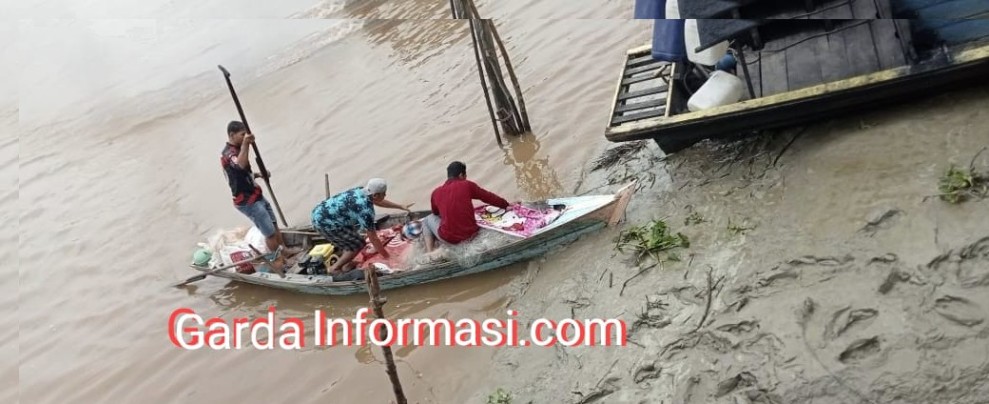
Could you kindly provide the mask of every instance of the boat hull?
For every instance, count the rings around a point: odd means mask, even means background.
[[[481,253],[475,265],[461,266],[455,261],[447,261],[413,270],[408,270],[378,277],[380,288],[386,290],[435,282],[479,273],[501,268],[546,254],[554,249],[577,240],[581,236],[601,229],[612,223],[623,213],[633,190],[631,183],[613,195],[602,195],[583,197],[552,199],[545,201],[550,204],[572,204],[571,217],[563,217],[532,236]],[[210,275],[251,284],[315,295],[350,295],[368,292],[365,281],[343,281],[333,282],[329,276],[288,274],[283,277],[273,273],[256,272],[251,274],[244,274],[233,271],[221,271]],[[312,228],[308,226],[283,230],[287,244],[293,244],[293,240],[312,236]],[[192,265],[197,271],[210,272],[210,267]]]
[[[605,223],[597,221],[578,224],[569,231],[560,233],[511,252],[485,258],[486,252],[478,264],[469,267],[465,267],[452,263],[405,272],[391,276],[378,278],[381,290],[387,290],[445,280],[479,273],[497,269],[528,260],[545,254],[553,249],[575,241],[584,235],[605,227]],[[348,295],[367,292],[364,281],[355,281],[333,282],[326,276],[318,276],[290,274],[283,278],[271,273],[242,274],[233,272],[221,272],[213,275],[246,283],[315,295]],[[199,271],[208,272],[207,268],[192,266]]]

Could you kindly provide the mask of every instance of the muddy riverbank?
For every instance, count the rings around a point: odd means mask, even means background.
[[[474,395],[478,402],[499,387],[511,392],[515,402],[788,403],[874,402],[879,403],[982,402],[989,393],[989,330],[986,319],[989,302],[989,201],[978,200],[952,205],[930,196],[938,193],[938,179],[951,163],[966,167],[979,149],[989,144],[989,87],[983,86],[888,109],[836,119],[735,142],[707,142],[668,158],[651,143],[612,169],[589,172],[581,183],[582,190],[637,177],[644,186],[632,202],[625,227],[661,219],[690,238],[691,247],[677,250],[680,262],[668,261],[630,280],[639,270],[609,242],[620,229],[610,229],[607,236],[583,239],[550,257],[553,267],[534,262],[514,284],[515,292],[508,304],[525,318],[623,318],[629,325],[630,340],[626,347],[529,348],[501,349],[495,357],[491,380]],[[975,165],[989,168],[986,152]]]
[[[224,0],[194,5],[166,0],[57,2],[19,1],[14,19],[0,25],[5,52],[21,62],[0,67],[21,86],[0,103],[0,120],[17,125],[18,135],[0,143],[6,185],[4,221],[21,230],[0,254],[18,262],[16,276],[3,277],[4,307],[18,325],[0,332],[5,369],[0,402],[387,402],[392,398],[379,349],[367,346],[310,347],[297,351],[184,351],[169,342],[166,323],[173,310],[188,307],[205,317],[258,318],[276,305],[279,315],[301,317],[310,330],[315,309],[345,319],[367,305],[366,295],[335,298],[290,293],[210,277],[180,290],[169,286],[196,273],[187,267],[196,244],[216,232],[248,223],[234,207],[218,159],[227,122],[239,116],[216,64],[228,67],[290,225],[307,224],[312,207],[324,198],[324,174],[334,192],[362,184],[375,175],[388,178],[390,198],[425,208],[450,159],[466,161],[470,177],[509,200],[609,191],[637,176],[643,186],[630,208],[627,226],[662,218],[690,237],[692,247],[678,252],[683,261],[654,268],[621,286],[640,269],[621,262],[611,243],[619,228],[591,234],[543,259],[458,279],[389,291],[385,312],[393,318],[482,319],[499,316],[510,306],[526,318],[621,317],[635,324],[630,345],[616,348],[540,349],[407,346],[394,351],[406,393],[416,403],[482,402],[499,386],[511,391],[518,402],[711,402],[764,397],[779,402],[851,402],[860,394],[878,401],[932,401],[931,391],[962,403],[983,396],[984,323],[979,323],[982,261],[962,250],[986,235],[985,201],[953,206],[921,198],[936,191],[936,180],[949,162],[966,163],[987,140],[986,87],[950,94],[916,105],[809,126],[790,146],[790,131],[765,144],[702,145],[666,160],[651,145],[618,169],[590,171],[586,163],[610,146],[602,135],[624,51],[649,42],[652,23],[632,20],[630,2],[477,1],[481,14],[494,17],[519,76],[535,133],[496,146],[478,79],[466,21],[450,21],[447,1],[295,0],[254,4]],[[708,302],[707,267],[713,268],[710,313],[695,333]],[[707,221],[686,227],[684,220],[695,212]],[[815,310],[798,315],[809,297]]]

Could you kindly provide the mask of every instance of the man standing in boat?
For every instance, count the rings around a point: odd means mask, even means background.
[[[271,206],[262,194],[262,190],[255,180],[263,175],[252,172],[249,157],[251,144],[254,140],[254,135],[247,132],[245,125],[239,121],[232,121],[227,125],[228,140],[221,154],[221,165],[223,169],[233,196],[233,202],[237,210],[249,218],[264,236],[267,250],[271,255],[268,259],[277,260],[279,252],[284,252],[287,257],[300,251],[287,249],[282,250],[284,244]]]
[[[312,211],[311,218],[314,228],[332,245],[343,252],[338,261],[326,270],[328,274],[348,271],[354,267],[353,259],[366,245],[365,237],[359,233],[364,232],[367,238],[378,253],[385,259],[390,258],[376,232],[374,206],[409,211],[410,204],[405,206],[386,200],[387,184],[385,180],[380,178],[372,178],[365,187],[356,187],[333,196],[318,204]]]
[[[447,171],[448,178],[445,183],[434,190],[431,196],[431,206],[432,214],[423,219],[425,241],[427,252],[432,252],[436,247],[436,240],[449,245],[458,244],[474,237],[479,230],[475,220],[473,200],[479,200],[485,203],[504,209],[509,208],[509,202],[503,198],[482,188],[466,178],[466,165],[458,160],[448,164]]]

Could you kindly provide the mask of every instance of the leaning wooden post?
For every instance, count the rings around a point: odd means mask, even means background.
[[[485,79],[478,49],[478,41],[473,18],[468,18],[469,25],[472,37],[474,53],[479,75],[484,93],[491,121],[496,135],[496,139],[499,146],[503,146],[503,144],[497,124],[497,119],[495,116],[488,91],[486,79]]]
[[[532,132],[523,98],[522,91],[510,60],[509,55],[503,42],[492,20],[491,25],[491,30],[494,36],[496,42],[505,60],[505,64],[514,87],[519,104],[519,107],[522,119],[523,130],[527,132]]]
[[[478,19],[479,23],[478,28],[479,41],[481,45],[481,53],[489,79],[491,83],[491,88],[496,107],[496,114],[502,122],[503,131],[510,134],[519,135],[524,132],[522,123],[522,119],[510,90],[506,83],[499,60],[497,46],[491,31],[493,27],[491,19]]]
[[[456,19],[460,18],[458,11],[457,2],[460,0],[448,0],[450,1],[451,11],[454,19]]]
[[[377,318],[381,319],[385,318],[382,307],[387,302],[386,298],[380,297],[380,289],[376,273],[374,267],[370,265],[364,269],[366,282],[370,299],[370,304]],[[398,375],[397,369],[390,346],[382,346],[381,348],[384,354],[386,365],[386,371],[392,384],[394,393],[398,404],[407,404],[407,400],[404,394]],[[386,341],[388,338],[388,330],[384,327],[379,327],[379,341]]]
[[[521,99],[521,90],[504,46],[501,42],[493,21],[489,19],[482,19],[473,0],[463,0],[465,6],[475,18],[483,21],[482,28],[483,33],[482,43],[485,47],[485,60],[491,65],[488,73],[492,76],[492,84],[493,90],[498,90],[495,97],[499,102],[499,108],[505,109],[514,123],[507,126],[518,134],[531,130],[527,123],[527,115],[524,110],[524,103]],[[506,66],[508,70],[517,94],[520,99],[521,113],[513,98],[505,85],[500,66],[497,59],[497,51],[494,47],[496,43],[506,60]],[[504,117],[506,124],[509,117]]]
[[[324,173],[325,187],[325,191],[326,199],[328,199],[331,197],[330,190],[329,178],[328,173]]]

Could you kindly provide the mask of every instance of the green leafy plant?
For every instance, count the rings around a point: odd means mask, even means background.
[[[746,227],[738,223],[733,223],[729,217],[728,222],[727,229],[731,234],[736,235],[744,234],[746,232],[755,228],[753,227]]]
[[[964,201],[970,197],[985,197],[989,188],[989,177],[976,173],[971,169],[958,168],[952,165],[939,180],[939,185],[940,199],[949,203],[956,204]]]
[[[979,156],[989,148],[984,147],[973,157],[967,169],[963,168],[958,168],[952,164],[939,180],[938,187],[940,199],[949,203],[956,204],[964,201],[970,198],[986,198],[989,194],[989,173],[976,171],[975,164]]]
[[[634,253],[638,264],[647,256],[653,257],[656,261],[660,261],[659,253],[676,248],[688,248],[690,244],[687,236],[680,233],[672,234],[665,221],[655,220],[643,226],[634,226],[624,230],[619,235],[616,248],[621,252],[626,252],[630,250]]]
[[[685,226],[691,226],[689,225],[699,224],[707,222],[700,213],[695,211],[690,214],[685,220]]]
[[[512,398],[510,394],[506,392],[501,388],[498,388],[495,392],[489,395],[487,400],[487,404],[511,404]]]

